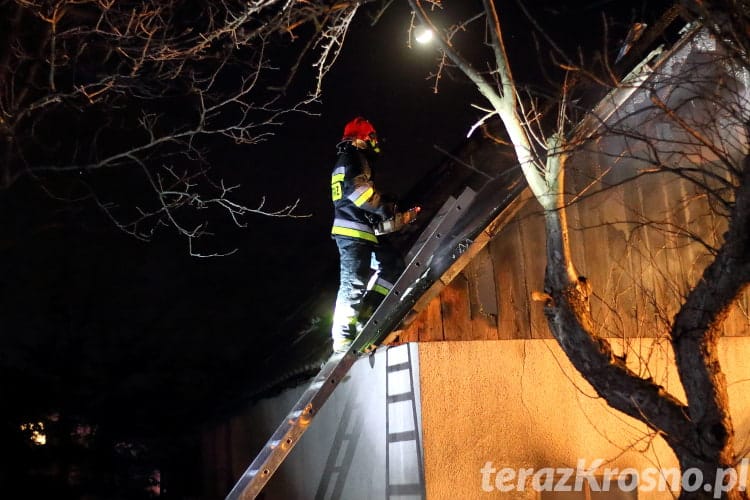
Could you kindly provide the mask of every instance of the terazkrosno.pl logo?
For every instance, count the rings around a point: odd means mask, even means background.
[[[578,459],[576,467],[546,468],[537,469],[525,468],[495,467],[491,461],[486,462],[480,470],[482,491],[487,492],[499,491],[503,492],[532,490],[537,491],[599,491],[633,491],[637,489],[642,492],[659,491],[677,491],[694,492],[700,489],[713,494],[713,498],[720,498],[724,492],[736,487],[745,492],[748,482],[749,458],[743,458],[738,467],[718,469],[713,483],[704,481],[704,475],[700,469],[690,468],[682,472],[677,468],[662,469],[653,467],[641,469],[600,467],[605,463],[605,459],[596,459],[587,465],[585,459]]]

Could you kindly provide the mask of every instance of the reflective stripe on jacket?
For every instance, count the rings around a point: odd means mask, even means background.
[[[339,152],[336,163],[331,176],[331,192],[334,209],[334,223],[331,232],[333,236],[365,240],[374,243],[378,242],[373,225],[381,220],[392,216],[392,206],[382,203],[380,194],[375,188],[372,181],[372,171],[369,160],[363,151],[357,149],[349,142],[344,142],[339,145]]]
[[[333,220],[332,235],[343,236],[365,240],[377,243],[378,241],[373,229],[371,225],[367,224],[363,224],[338,218]]]

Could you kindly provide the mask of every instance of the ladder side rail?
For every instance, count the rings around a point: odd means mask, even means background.
[[[407,361],[408,365],[410,389],[412,393],[412,404],[411,406],[416,444],[416,448],[418,475],[418,480],[421,487],[420,498],[424,499],[426,494],[424,490],[425,486],[424,466],[422,448],[422,437],[420,433],[419,417],[416,404],[417,392],[415,386],[413,361],[412,356],[411,349],[407,349]]]
[[[390,443],[388,439],[390,432],[390,425],[389,404],[388,402],[390,394],[390,377],[389,366],[390,368],[389,359],[390,349],[386,346],[385,359],[385,402],[386,400],[385,409],[385,433],[386,437],[385,452],[386,497],[386,500],[390,498],[389,492],[390,484]]]
[[[449,196],[424,229],[405,255],[406,262],[411,262],[416,254],[424,245],[427,240],[431,237],[434,232],[435,228],[439,226],[447,213],[452,209],[456,201],[456,197]]]
[[[225,499],[229,500],[250,499],[256,497],[300,439],[309,426],[312,420],[357,359],[356,353],[351,349],[341,357],[332,357],[301,396],[293,408],[237,482]]]

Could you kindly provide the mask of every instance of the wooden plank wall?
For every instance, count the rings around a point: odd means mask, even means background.
[[[693,185],[674,176],[656,174],[619,184],[638,167],[627,160],[613,162],[594,151],[579,156],[569,175],[568,190],[579,193],[569,208],[572,250],[577,269],[593,285],[592,311],[601,336],[628,338],[664,336],[684,294],[698,279],[709,258],[705,249],[687,236],[663,229],[687,229],[706,241],[718,242],[725,222],[716,216]],[[531,300],[531,292],[543,290],[545,258],[544,227],[538,204],[531,199],[516,215],[427,306],[399,335],[399,341],[474,340],[501,339],[550,338],[542,304]],[[750,335],[750,302],[746,293],[725,322],[726,335]],[[491,274],[496,299],[495,316],[485,313],[481,302],[487,300],[487,272]],[[588,193],[592,179],[608,179],[609,185]],[[484,287],[483,297],[475,291]],[[601,164],[607,164],[608,171],[603,171]]]
[[[718,50],[707,34],[692,42],[680,46],[644,85],[624,90],[619,101],[612,93],[602,103],[604,126],[598,126],[577,149],[565,168],[572,255],[579,274],[586,277],[593,290],[591,305],[596,328],[601,336],[625,338],[666,337],[675,314],[711,259],[709,247],[718,248],[727,225],[713,193],[722,193],[733,180],[722,159],[730,158],[733,165],[744,160],[748,150],[745,114],[734,111],[736,105],[744,107],[750,91],[747,87],[748,74],[729,74],[723,64],[706,64],[706,53]],[[531,293],[543,289],[545,258],[544,229],[538,203],[532,199],[497,223],[496,229],[487,233],[482,250],[468,249],[473,259],[461,272],[452,268],[442,279],[443,289],[400,336],[405,340],[520,339],[550,337],[541,304],[530,301]],[[743,295],[724,322],[725,335],[750,335],[750,292]],[[479,165],[512,165],[494,150],[479,147],[472,150],[472,161]],[[496,307],[485,307],[491,291],[496,295]]]

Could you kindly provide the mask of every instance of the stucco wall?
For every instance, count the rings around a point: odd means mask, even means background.
[[[604,459],[603,467],[624,469],[631,467],[640,473],[650,468],[676,467],[675,458],[662,440],[651,436],[643,425],[609,408],[578,375],[552,339],[528,340],[437,342],[419,344],[426,489],[428,500],[466,498],[539,498],[527,479],[523,491],[498,492],[495,485],[496,475],[490,468],[532,468],[536,472],[545,467],[576,467],[581,459],[586,469],[597,459]],[[722,338],[720,345],[721,359],[728,380],[731,406],[739,450],[750,448],[750,371],[745,360],[750,359],[750,337]],[[676,374],[665,362],[672,353],[655,339],[636,339],[629,346],[628,360],[647,359],[651,377],[679,397],[684,397]],[[638,491],[639,498],[672,498],[668,492]],[[511,479],[500,484],[515,484],[517,480]]]

